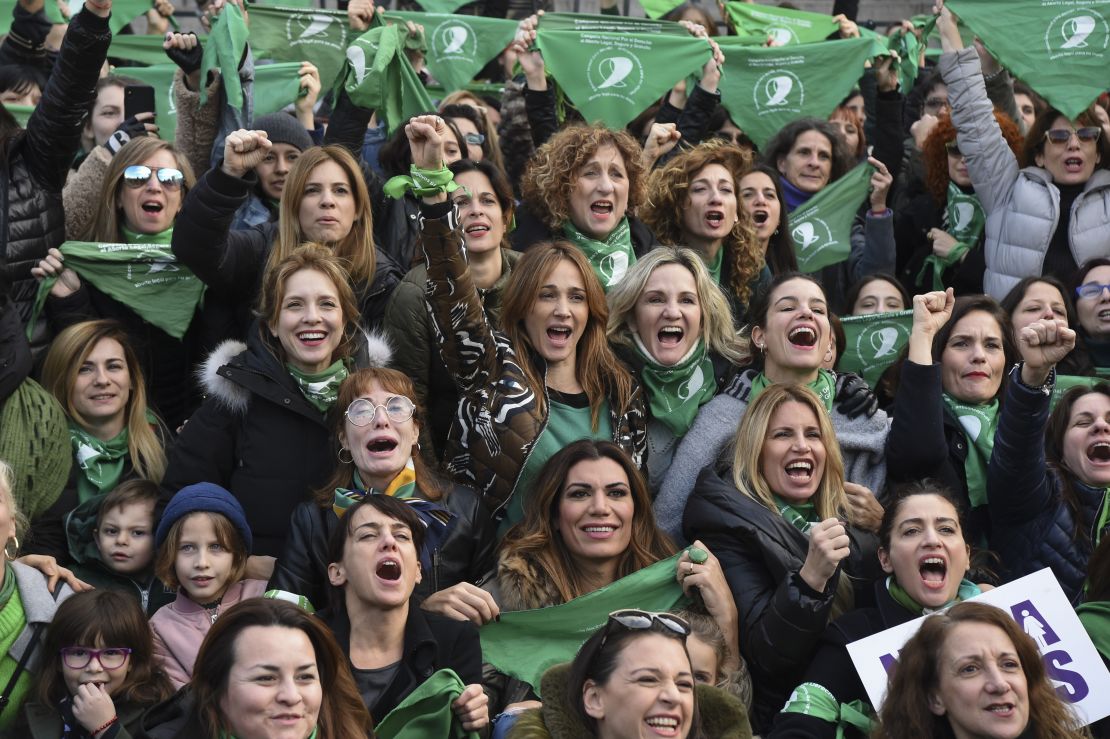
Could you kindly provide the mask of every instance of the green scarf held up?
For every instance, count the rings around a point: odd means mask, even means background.
[[[894,576],[890,575],[886,580],[886,586],[889,594],[898,604],[912,613],[919,616],[939,612],[958,602],[964,601],[981,594],[980,588],[974,583],[964,578],[960,583],[956,597],[952,600],[936,608],[928,608],[919,603],[899,584]]]
[[[688,431],[700,407],[714,396],[717,390],[712,359],[709,355],[704,339],[699,339],[698,343],[686,356],[673,366],[661,366],[649,353],[637,334],[633,332],[632,336],[635,348],[644,363],[640,373],[640,379],[645,388],[652,418],[666,427],[679,439]]]
[[[814,391],[823,402],[827,410],[831,413],[835,390],[836,376],[831,371],[824,369],[819,369],[817,378],[805,386]],[[748,400],[749,406],[768,387],[774,383],[761,371],[752,382]]]
[[[90,499],[107,493],[116,487],[119,482],[129,455],[129,435],[126,426],[118,435],[107,441],[103,441],[90,434],[82,427],[71,421],[69,425],[70,438],[76,463],[81,473],[77,478],[77,491],[79,503],[83,503]]]
[[[221,81],[228,103],[236,109],[243,106],[243,92],[239,75],[239,67],[247,45],[248,37],[248,30],[242,10],[237,5],[229,4],[217,18],[211,29],[207,43],[204,45],[200,75],[201,80],[207,80],[209,71],[218,70],[221,76]],[[207,99],[207,88],[202,86],[199,97],[199,105],[203,106]]]
[[[374,726],[375,736],[379,739],[423,739],[432,737],[446,739],[479,739],[479,733],[464,729],[451,706],[467,687],[452,669],[441,669],[430,676]]]
[[[353,41],[346,49],[346,62],[340,75],[340,80],[351,100],[357,105],[376,110],[385,120],[390,134],[403,121],[411,116],[431,111],[435,108],[422,83],[404,53],[408,35],[406,27],[399,25],[373,27]]]
[[[797,713],[813,717],[836,725],[836,739],[843,739],[847,728],[851,727],[870,737],[873,726],[871,716],[872,710],[870,705],[864,701],[857,700],[841,704],[826,687],[817,683],[807,682],[800,685],[793,691],[781,713]]]
[[[840,27],[831,15],[765,5],[740,2],[725,2],[725,8],[727,19],[734,27],[739,35],[758,35],[764,38],[772,37],[777,47],[823,42]]]
[[[773,500],[781,516],[802,534],[808,537],[812,525],[820,521],[820,517],[817,513],[815,503],[789,503],[773,493]]]
[[[989,403],[977,405],[960,402],[945,392],[942,397],[946,405],[960,423],[969,442],[968,452],[964,465],[969,497],[972,509],[987,504],[986,487],[987,471],[993,448],[999,413],[999,401],[995,399]]]
[[[334,405],[337,399],[340,385],[347,377],[349,373],[347,368],[342,360],[338,360],[322,371],[317,373],[307,373],[287,363],[286,368],[297,384],[305,398],[322,413],[326,414]]]
[[[945,271],[960,261],[971,249],[976,247],[985,225],[985,211],[974,193],[965,193],[953,182],[949,182],[945,215],[945,226],[948,233],[957,241],[946,257],[940,257],[934,253],[927,256],[915,279],[915,284],[924,288],[924,280],[929,271],[932,271],[932,290],[939,291],[946,289],[942,278]]]
[[[582,251],[589,261],[606,292],[621,281],[630,267],[637,261],[632,245],[629,222],[626,215],[602,242],[580,232],[571,221],[567,221],[563,226],[563,234]]]

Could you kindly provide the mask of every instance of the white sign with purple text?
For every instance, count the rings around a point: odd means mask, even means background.
[[[993,605],[1009,613],[1040,648],[1046,670],[1060,698],[1073,707],[1087,724],[1110,715],[1110,674],[1050,569],[1046,568],[975,597],[973,600]],[[887,672],[895,666],[899,650],[917,631],[926,616],[886,630],[848,645],[848,650],[873,706],[879,710],[887,688]]]

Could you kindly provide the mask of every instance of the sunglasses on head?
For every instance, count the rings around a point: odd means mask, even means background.
[[[1068,128],[1051,129],[1045,132],[1045,137],[1051,142],[1055,144],[1066,144],[1071,138],[1073,134],[1077,137],[1079,141],[1087,143],[1097,141],[1101,133],[1101,128],[1093,126],[1082,127],[1077,130]]]
[[[605,628],[606,633],[602,640],[602,647],[615,626],[630,630],[649,630],[684,639],[691,631],[689,623],[684,619],[668,612],[652,612],[635,609],[623,609],[610,613]]]
[[[144,165],[133,165],[124,169],[123,180],[128,187],[137,189],[145,186],[153,174],[162,186],[170,190],[180,189],[184,184],[184,175],[179,169],[166,167],[152,168]]]

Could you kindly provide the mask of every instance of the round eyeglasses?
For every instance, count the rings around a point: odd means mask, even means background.
[[[115,647],[99,649],[93,649],[75,646],[59,649],[64,664],[67,668],[75,670],[85,669],[93,659],[97,659],[102,668],[109,671],[121,668],[127,661],[133,649]]]
[[[413,417],[416,406],[410,398],[400,395],[388,397],[384,404],[376,404],[365,398],[356,399],[348,407],[345,413],[346,418],[354,425],[361,427],[372,423],[379,408],[383,409],[388,419],[395,423],[405,423]]]

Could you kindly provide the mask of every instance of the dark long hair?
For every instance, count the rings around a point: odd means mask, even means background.
[[[1098,393],[1110,398],[1110,383],[1101,381],[1091,387],[1072,387],[1060,398],[1048,419],[1045,429],[1045,451],[1046,461],[1057,473],[1060,484],[1060,496],[1075,521],[1082,521],[1079,495],[1074,487],[1078,481],[1074,472],[1068,468],[1064,458],[1065,436],[1069,428],[1072,409],[1079,399],[1090,394]],[[1072,541],[1090,543],[1090,533],[1086,527],[1079,525],[1072,533]]]
[[[795,248],[790,232],[789,222],[786,207],[781,175],[775,168],[762,163],[758,163],[753,165],[747,174],[759,172],[767,175],[773,184],[780,207],[780,216],[778,226],[769,239],[764,259],[774,275],[778,275],[785,272],[798,272],[798,266]]]
[[[1018,360],[1018,353],[1014,339],[1009,315],[995,299],[985,295],[973,295],[957,298],[950,319],[937,331],[932,343],[932,354],[934,361],[939,362],[949,339],[957,323],[970,313],[978,311],[985,312],[995,319],[999,326],[1002,339],[1006,370]],[[1007,374],[1004,373],[996,397],[1002,396],[1007,380]]]

